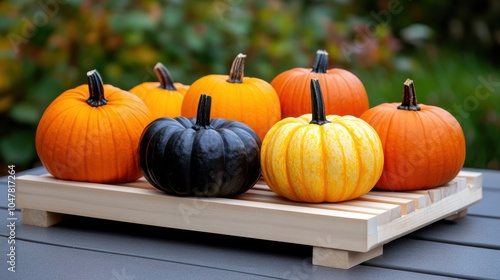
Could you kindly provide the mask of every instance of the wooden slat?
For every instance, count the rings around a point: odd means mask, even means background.
[[[391,221],[395,218],[393,214],[392,216],[391,210],[382,209],[378,208],[362,207],[336,203],[301,203],[295,202],[279,196],[269,191],[265,191],[258,189],[252,189],[243,194],[239,196],[238,195],[238,199],[261,202],[279,204],[300,206],[303,207],[310,207],[314,208],[335,210],[348,212],[361,213],[373,215],[376,215],[378,220],[378,225],[383,224]]]
[[[378,229],[378,237],[382,240],[390,241],[407,233],[407,228],[412,227],[416,230],[429,224],[454,214],[468,206],[478,201],[482,198],[482,193],[481,188],[473,189],[469,188],[450,196],[446,197],[439,201],[412,213],[401,217],[386,225],[381,225]]]
[[[252,189],[268,191],[272,191],[271,190],[267,184],[266,185],[265,181],[261,180],[257,182],[252,188]]]
[[[372,236],[376,231],[378,220],[377,215],[317,208],[220,198],[191,198],[170,196],[147,188],[138,188],[58,180],[51,177],[26,175],[17,179],[18,206],[22,208],[33,209],[56,213],[61,213],[135,223],[222,234],[330,248],[359,251],[366,251],[368,245],[374,241]]]
[[[445,186],[425,191],[400,194],[377,192],[369,193],[357,199],[340,203],[322,203],[318,204],[298,203],[279,197],[261,182],[246,193],[237,198],[199,198],[170,196],[153,188],[143,179],[123,185],[114,185],[64,181],[48,176],[32,176],[28,175],[17,178],[17,203],[20,208],[33,210],[84,216],[128,222],[261,239],[300,244],[321,248],[326,248],[356,252],[368,252],[386,243],[435,221],[451,215],[480,200],[482,196],[481,186],[466,187],[467,179],[457,178]],[[481,182],[480,178],[476,176],[473,182]]]
[[[356,200],[351,200],[349,201],[341,202],[342,205],[349,205],[367,208],[380,209],[384,210],[389,212],[392,220],[396,219],[400,217],[402,213],[401,206],[397,204],[392,204],[377,202],[368,201]]]
[[[396,204],[400,206],[401,206],[401,215],[406,215],[414,211],[415,209],[415,204],[413,200],[409,199],[399,198],[393,197],[389,197],[378,195],[372,195],[369,193],[358,198],[358,200],[361,200],[375,202],[379,202],[392,204]]]
[[[156,191],[161,192],[161,191],[157,189],[150,184],[148,183],[144,177],[142,177],[137,180],[133,182],[124,183],[120,184],[120,186],[134,188],[138,188],[143,189],[152,190]]]
[[[443,198],[442,191],[441,189],[428,189],[430,190],[426,190],[412,191],[412,193],[420,194],[426,196],[428,196],[430,199],[431,203],[435,203],[439,201]]]
[[[379,191],[372,191],[368,193],[371,195],[382,196],[413,200],[416,209],[422,208],[427,206],[431,204],[432,202],[429,196],[430,195],[418,194],[420,193],[402,192],[401,192]]]
[[[481,173],[468,171],[462,171],[464,170],[460,171],[457,177],[466,179],[466,184],[469,186],[474,187],[478,187],[478,186],[482,187],[483,183],[483,175],[482,177]]]
[[[429,196],[432,203],[436,203],[444,198],[464,190],[466,187],[466,179],[462,177],[457,177],[448,183],[442,186],[426,190],[414,191],[410,192],[417,194],[425,195]]]

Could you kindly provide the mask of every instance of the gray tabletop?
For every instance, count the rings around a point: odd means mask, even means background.
[[[466,217],[453,221],[439,221],[415,232],[384,245],[383,255],[348,270],[335,269],[311,265],[311,247],[291,244],[148,226],[81,217],[74,217],[50,228],[43,228],[16,223],[15,236],[16,272],[9,271],[9,241],[7,183],[7,177],[0,178],[0,210],[5,226],[0,226],[0,248],[1,254],[0,279],[102,279],[125,280],[154,279],[444,279],[448,278],[483,279],[500,279],[500,171],[467,169],[484,173],[483,200],[470,207]],[[34,168],[22,174],[42,174],[47,172],[42,168]],[[15,215],[20,219],[21,215],[18,210]]]

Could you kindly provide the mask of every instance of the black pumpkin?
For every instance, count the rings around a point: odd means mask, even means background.
[[[174,118],[159,118],[149,124],[142,133],[139,149],[140,167],[145,179],[158,189],[172,195],[182,196],[229,197],[238,195],[245,192],[255,184],[260,176],[260,151],[261,141],[255,132],[248,126],[240,122],[216,118],[210,121],[211,96],[201,95],[198,107],[197,118],[178,117]]]

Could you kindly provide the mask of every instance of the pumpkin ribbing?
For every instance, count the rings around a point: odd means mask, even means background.
[[[108,84],[103,84],[102,79],[96,70],[87,72],[88,83],[66,91],[59,95],[45,110],[37,127],[35,145],[40,160],[50,174],[60,179],[106,183],[113,183],[133,181],[142,175],[138,165],[137,145],[142,131],[151,120],[150,112],[146,106],[138,97],[120,89]]]
[[[383,144],[385,163],[382,175],[376,184],[376,188],[394,191],[407,191],[434,188],[448,182],[456,176],[462,167],[465,159],[465,138],[459,122],[448,112],[440,107],[423,104],[418,105],[413,81],[407,79],[404,84],[403,99],[402,103],[385,103],[375,106],[364,113],[360,116],[377,131]]]
[[[323,202],[337,202],[356,198],[368,192],[379,178],[383,167],[383,155],[380,140],[374,129],[361,119],[350,116],[325,115],[322,102],[320,85],[318,79],[311,79],[310,84],[312,102],[313,114],[306,114],[296,118],[291,117],[283,119],[274,125],[265,137],[262,145],[261,160],[262,175],[272,191],[291,200],[316,203]]]
[[[279,100],[275,90],[269,83],[261,79],[252,77],[243,77],[246,54],[238,54],[233,61],[229,75],[213,74],[207,75],[200,78],[193,83],[187,92],[182,103],[181,115],[187,117],[195,117],[197,112],[196,104],[198,104],[201,94],[206,94],[212,97],[211,113],[213,118],[222,118],[241,122],[249,126],[263,139],[265,135],[271,126],[281,119]]]
[[[149,124],[142,134],[139,147],[140,167],[146,180],[155,187],[171,195],[188,196],[233,196],[243,193],[256,183],[260,175],[260,140],[255,132],[245,124],[220,118],[210,119],[211,96],[201,94],[198,104],[198,116],[188,119],[182,116],[174,118],[159,118]]]
[[[317,50],[314,65],[310,68],[296,67],[280,73],[270,83],[274,88],[279,96],[282,118],[291,117],[297,117],[311,112],[310,83],[312,78],[318,79],[323,91],[325,108],[327,115],[346,115],[359,116],[369,108],[368,96],[362,82],[352,73],[344,69],[334,68],[328,69],[328,53],[323,50]]]

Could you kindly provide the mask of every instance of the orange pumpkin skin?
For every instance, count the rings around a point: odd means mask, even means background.
[[[171,76],[166,67],[159,63],[153,68],[158,78],[159,82],[145,82],[138,85],[129,90],[129,92],[134,94],[141,98],[148,107],[151,113],[152,118],[154,119],[162,117],[166,117],[173,118],[181,115],[181,108],[184,96],[190,86],[179,83],[174,83]]]
[[[250,77],[243,77],[243,68],[245,55],[239,54],[235,59],[231,68],[230,76],[213,74],[205,76],[197,80],[191,85],[184,98],[181,111],[183,117],[196,117],[198,102],[202,93],[213,97],[211,116],[214,118],[222,118],[230,120],[235,120],[244,123],[252,128],[257,134],[261,140],[272,126],[281,119],[281,113],[279,100],[275,90],[271,85],[262,79]]]
[[[370,124],[378,133],[383,145],[385,161],[383,172],[375,187],[382,190],[405,191],[434,188],[451,181],[458,173],[463,166],[465,160],[466,150],[465,138],[461,127],[457,120],[447,111],[439,107],[422,104],[417,105],[412,81],[408,79],[405,85],[405,95],[411,94],[415,97],[403,96],[403,103],[385,103],[372,108],[362,114],[361,118]],[[405,100],[411,99],[413,103],[409,105]],[[400,108],[401,106],[410,107],[407,109]]]
[[[349,71],[337,68],[327,69],[328,56],[326,52],[322,51],[318,51],[316,60],[313,68],[294,68],[283,72],[276,76],[271,82],[279,97],[282,113],[282,118],[291,117],[297,117],[310,112],[311,105],[309,85],[312,78],[318,79],[323,90],[326,113],[328,115],[350,115],[358,117],[364,112],[369,109],[369,102],[367,94],[363,84],[356,76]]]
[[[36,148],[39,158],[50,174],[57,178],[69,180],[84,181],[103,183],[112,183],[132,181],[138,179],[142,174],[139,167],[139,157],[137,151],[141,134],[143,130],[151,120],[150,114],[146,105],[136,96],[113,86],[106,84],[103,88],[105,103],[99,102],[89,105],[89,86],[83,85],[66,91],[56,98],[46,109],[38,125],[36,133]]]

